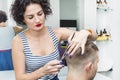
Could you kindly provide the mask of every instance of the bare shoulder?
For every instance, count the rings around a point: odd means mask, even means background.
[[[19,35],[18,34],[13,38],[13,42],[21,42],[21,39]]]
[[[20,51],[23,51],[23,46],[22,41],[19,35],[17,35],[13,38],[12,45],[12,51],[16,52],[18,51],[22,52]]]

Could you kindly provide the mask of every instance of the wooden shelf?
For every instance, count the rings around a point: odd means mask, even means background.
[[[110,36],[98,36],[97,41],[105,41],[110,40]]]

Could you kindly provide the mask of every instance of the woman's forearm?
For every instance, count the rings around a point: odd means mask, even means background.
[[[19,77],[16,77],[16,80],[37,80],[41,78],[45,75],[43,71],[43,68],[41,68],[33,72],[21,75],[21,77],[19,74]]]

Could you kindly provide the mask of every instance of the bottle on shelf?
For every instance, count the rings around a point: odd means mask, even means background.
[[[102,0],[99,0],[99,4],[102,4]]]
[[[101,8],[102,4],[102,2],[103,1],[99,0],[97,2],[97,9]]]
[[[107,34],[107,32],[105,28],[104,27],[102,36],[106,36]]]
[[[105,40],[109,40],[111,36],[110,37],[110,33],[107,33],[109,32],[105,29],[107,28],[102,29],[104,30],[100,30],[100,34],[98,36],[97,40],[101,41]]]
[[[103,33],[101,29],[100,31],[100,35],[98,36],[102,36]]]
[[[99,36],[98,30],[96,28],[96,32]]]
[[[105,0],[104,0],[103,5],[104,10],[107,11],[108,9],[108,4],[107,6],[108,2]]]
[[[104,2],[107,6],[107,1],[105,0],[104,1]]]

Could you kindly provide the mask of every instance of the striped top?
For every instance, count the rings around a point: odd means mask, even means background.
[[[26,60],[26,72],[29,73],[30,73],[40,68],[41,67],[42,67],[47,63],[52,60],[59,59],[59,54],[58,45],[58,41],[54,33],[52,28],[50,27],[48,27],[49,32],[52,39],[53,41],[53,45],[54,43],[55,48],[54,52],[51,53],[47,55],[43,56],[37,56],[33,55],[30,49],[30,47],[27,41],[27,39],[24,33],[25,32],[20,32],[19,34],[22,40],[22,41],[24,48],[25,60],[26,58],[25,62]],[[54,78],[55,75],[47,75],[43,77],[43,80],[46,80]]]

